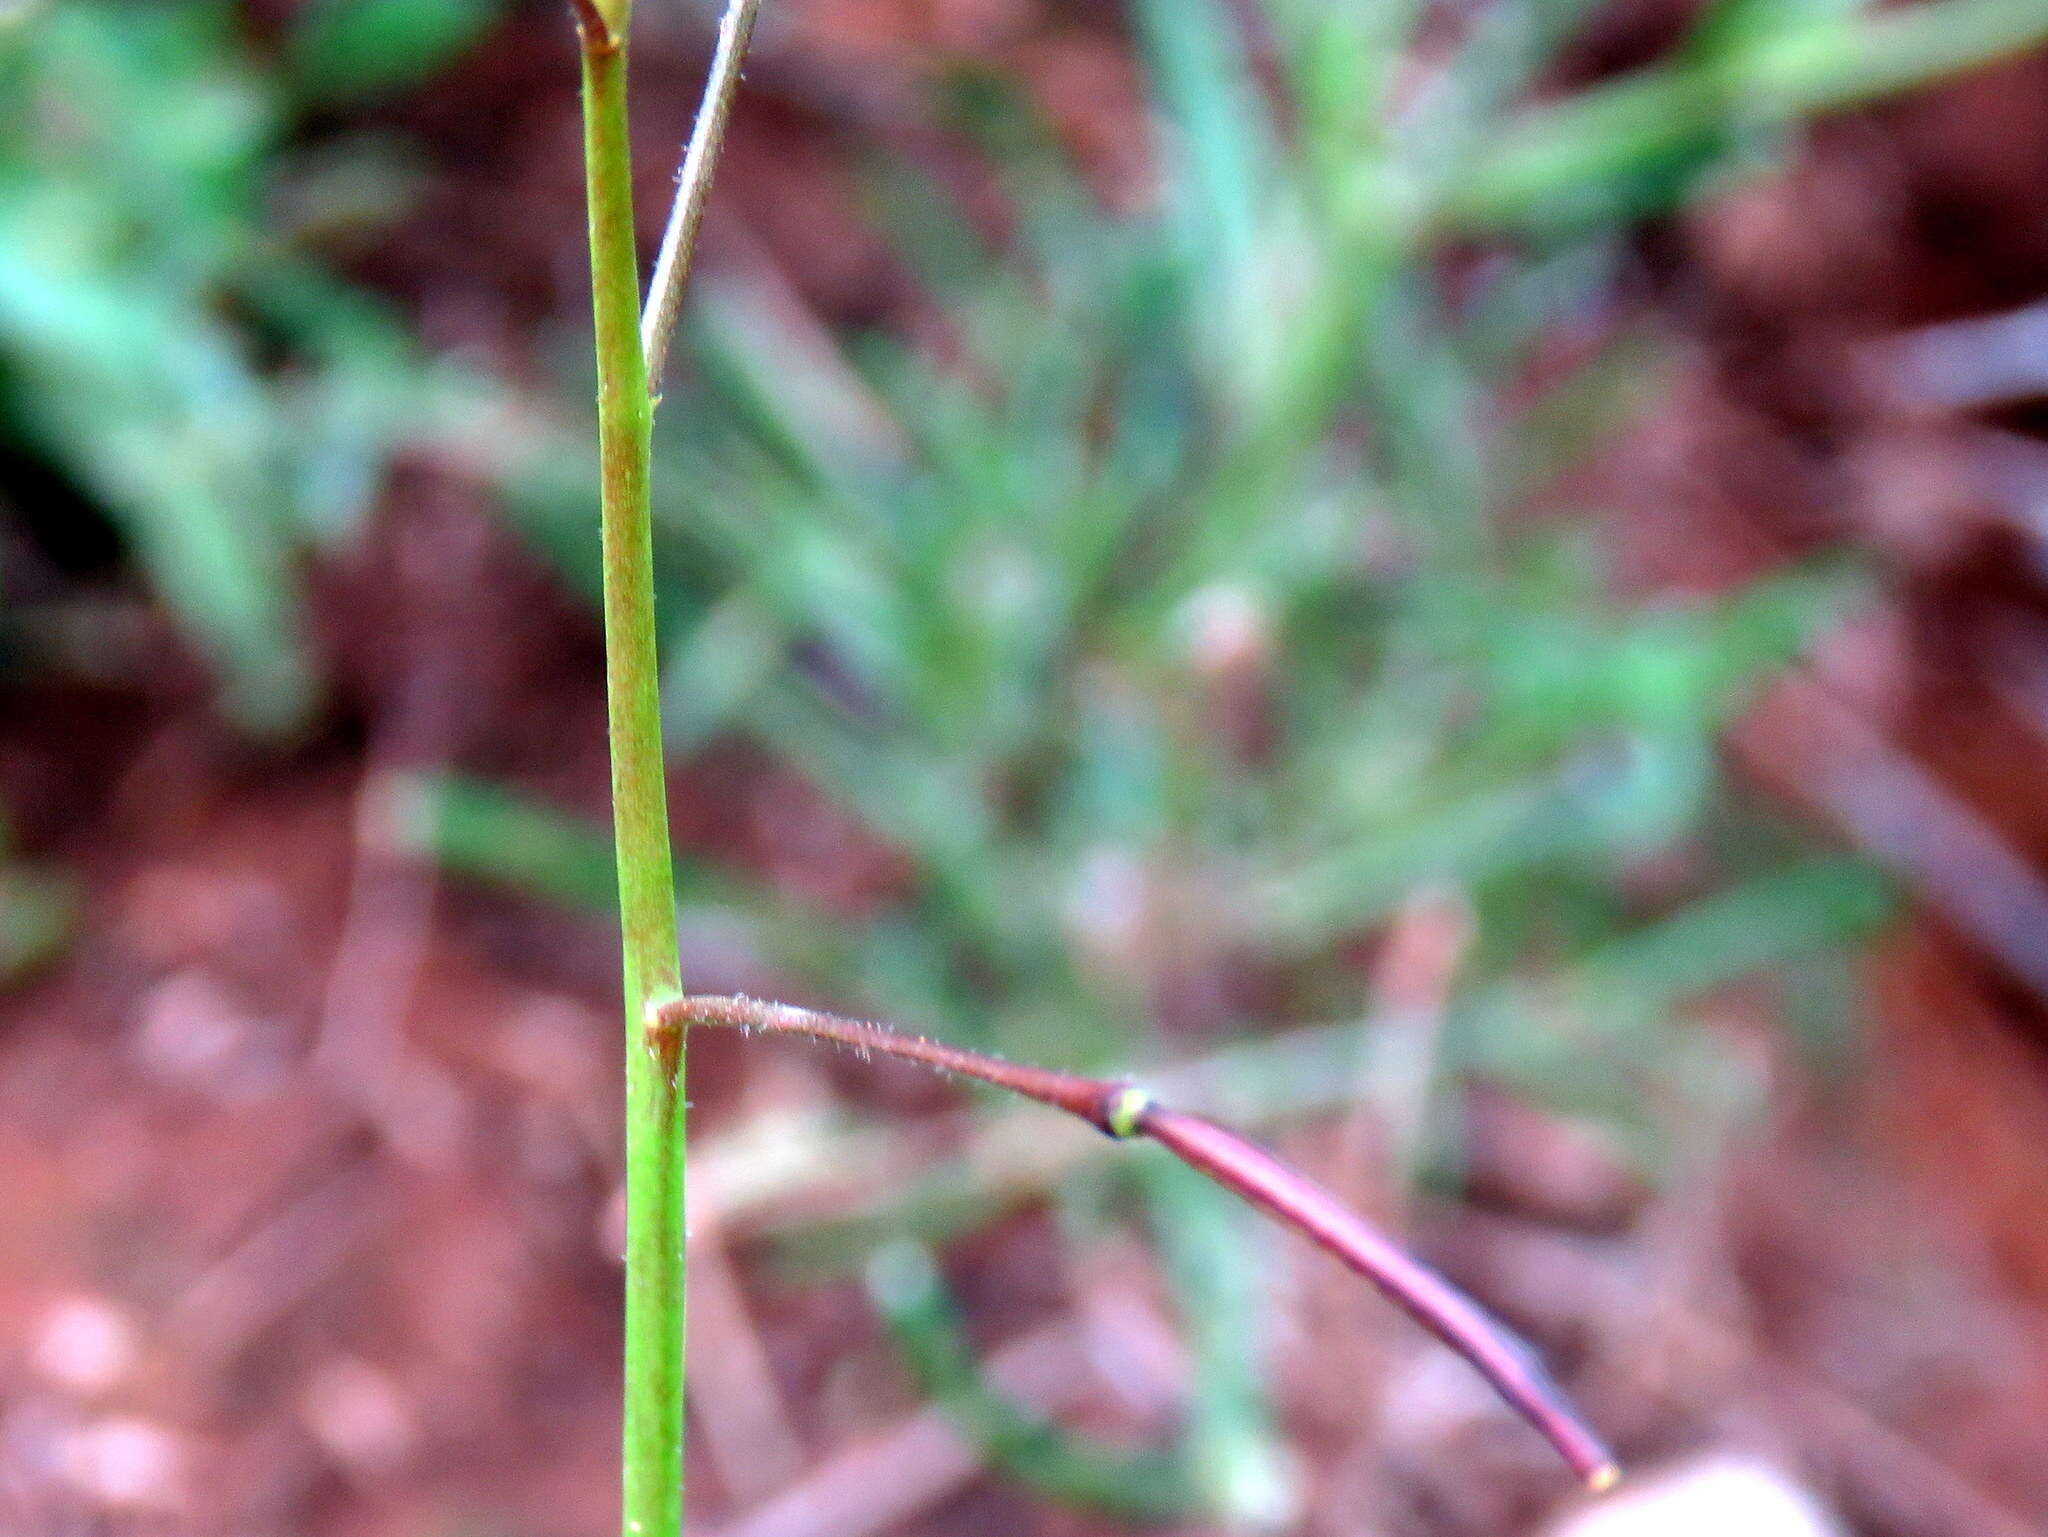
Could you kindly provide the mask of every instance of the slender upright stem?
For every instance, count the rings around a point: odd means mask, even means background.
[[[683,1499],[685,1102],[682,1093],[684,1041],[651,1042],[639,1025],[650,1000],[679,988],[674,890],[663,777],[649,499],[651,405],[638,327],[640,303],[626,107],[627,0],[585,0],[579,7],[602,487],[602,573],[612,786],[621,909],[627,1038],[626,1151],[627,1222],[622,1530],[626,1537],[680,1537]]]
[[[678,179],[678,189],[664,234],[642,319],[642,345],[651,389],[658,392],[669,340],[677,321],[715,166],[760,0],[727,0],[706,87]]]

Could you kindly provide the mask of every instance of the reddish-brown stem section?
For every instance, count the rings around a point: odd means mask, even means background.
[[[1529,1347],[1458,1288],[1400,1248],[1309,1177],[1253,1143],[1205,1119],[1153,1105],[1139,1113],[1137,1128],[1189,1165],[1311,1239],[1375,1285],[1420,1324],[1470,1361],[1503,1398],[1549,1440],[1584,1483],[1597,1490],[1612,1486],[1619,1474],[1612,1455],[1576,1414]]]
[[[652,1047],[665,1044],[661,1037],[696,1024],[801,1036],[916,1063],[1000,1087],[1072,1114],[1114,1138],[1150,1137],[1191,1167],[1319,1244],[1374,1284],[1440,1340],[1465,1357],[1556,1450],[1589,1488],[1604,1491],[1620,1477],[1617,1465],[1603,1444],[1572,1408],[1527,1345],[1452,1284],[1407,1253],[1304,1174],[1242,1137],[1205,1119],[1168,1109],[1131,1085],[1020,1064],[836,1015],[741,997],[690,997],[652,1005],[646,1026]]]
[[[614,50],[618,44],[610,23],[593,0],[571,0],[571,6],[579,28],[585,36],[587,46],[606,52]]]

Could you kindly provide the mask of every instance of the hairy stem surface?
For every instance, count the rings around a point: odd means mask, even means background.
[[[727,0],[702,101],[678,178],[678,188],[659,251],[641,324],[642,345],[651,389],[658,393],[669,342],[681,309],[711,183],[760,0]]]

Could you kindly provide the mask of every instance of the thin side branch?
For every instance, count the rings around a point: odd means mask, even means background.
[[[845,1047],[865,1056],[875,1053],[991,1084],[1080,1117],[1109,1134],[1109,1102],[1122,1086],[1086,1077],[1020,1064],[925,1038],[902,1034],[882,1026],[792,1005],[740,997],[695,996],[661,1002],[653,1008],[647,1028],[649,1047],[660,1053],[679,1026],[704,1025],[780,1034],[792,1034]]]
[[[1400,1248],[1308,1176],[1230,1130],[1202,1118],[1171,1110],[1134,1085],[1024,1065],[828,1013],[741,997],[679,997],[650,1004],[645,1025],[649,1049],[660,1055],[691,1026],[706,1025],[799,1036],[903,1060],[1006,1089],[1076,1116],[1115,1139],[1151,1138],[1191,1167],[1320,1245],[1377,1287],[1480,1372],[1508,1404],[1546,1438],[1591,1491],[1605,1491],[1621,1476],[1612,1455],[1559,1390],[1529,1347],[1450,1282]]]
[[[664,233],[641,322],[642,348],[646,361],[650,391],[658,395],[669,341],[678,319],[712,179],[760,0],[729,0],[721,21],[705,91],[679,174],[677,192]]]

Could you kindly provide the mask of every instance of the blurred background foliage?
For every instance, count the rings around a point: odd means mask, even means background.
[[[1850,554],[1822,555],[1711,597],[1632,589],[1620,557],[1648,514],[1600,472],[1606,448],[1662,390],[1669,341],[1635,291],[1642,226],[1770,168],[1806,115],[1905,89],[2048,36],[2041,0],[1945,0],[1882,12],[1847,0],[1712,0],[1657,62],[1604,79],[1569,64],[1586,0],[1500,0],[1487,6],[1132,0],[1125,13],[1149,105],[1153,196],[1105,197],[1014,83],[974,68],[935,71],[927,107],[979,184],[864,146],[859,206],[918,296],[918,327],[823,328],[772,270],[717,263],[698,286],[658,425],[656,488],[674,760],[741,753],[791,769],[847,818],[848,895],[789,890],[746,862],[686,849],[685,919],[735,978],[773,974],[790,993],[1035,1060],[1183,1073],[1208,1100],[1265,1125],[1371,1099],[1416,1128],[1415,1176],[1454,1187],[1460,1152],[1449,1093],[1483,1079],[1600,1123],[1651,1180],[1679,1138],[1743,1115],[1761,1086],[1687,1011],[1707,994],[1754,982],[1836,1054],[1850,1035],[1849,947],[1887,912],[1884,884],[1859,860],[1818,850],[1723,776],[1717,742],[1763,682],[1865,601],[1876,577]],[[100,1],[0,10],[0,633],[17,674],[138,669],[74,579],[143,583],[217,682],[219,711],[275,752],[320,732],[329,689],[303,599],[305,573],[356,536],[406,453],[459,458],[570,592],[589,596],[595,560],[588,380],[572,363],[542,387],[431,353],[336,254],[406,213],[414,151],[374,104],[432,85],[513,10],[492,0],[319,0],[249,18],[212,0]],[[943,1281],[919,1248],[990,1223],[1018,1194],[962,1165],[894,1190],[853,1224],[807,1234],[812,1269],[862,1266],[925,1386],[1034,1487],[1081,1506],[1274,1521],[1293,1500],[1256,1373],[1260,1260],[1232,1211],[1141,1161],[1060,1188],[1062,1219],[1086,1234],[1150,1210],[1168,1246],[1199,1369],[1185,1456],[1127,1466],[1027,1419],[974,1376]],[[404,836],[450,870],[595,912],[611,900],[605,843],[587,822],[481,774],[410,779]],[[0,973],[52,953],[65,884],[46,869],[7,868]],[[1377,954],[1405,932],[1437,945],[1421,1011]]]
[[[347,6],[310,11],[296,73],[266,69],[248,50],[230,5],[129,5],[17,7],[4,35],[6,139],[1,339],[7,437],[118,528],[128,551],[220,673],[223,709],[251,730],[279,732],[304,723],[319,690],[297,610],[297,557],[309,542],[345,538],[378,488],[412,392],[403,338],[379,307],[311,260],[281,204],[296,199],[307,218],[337,213],[328,190],[306,185],[321,167],[289,141],[295,120],[334,79]],[[364,50],[379,78],[391,69]]]

